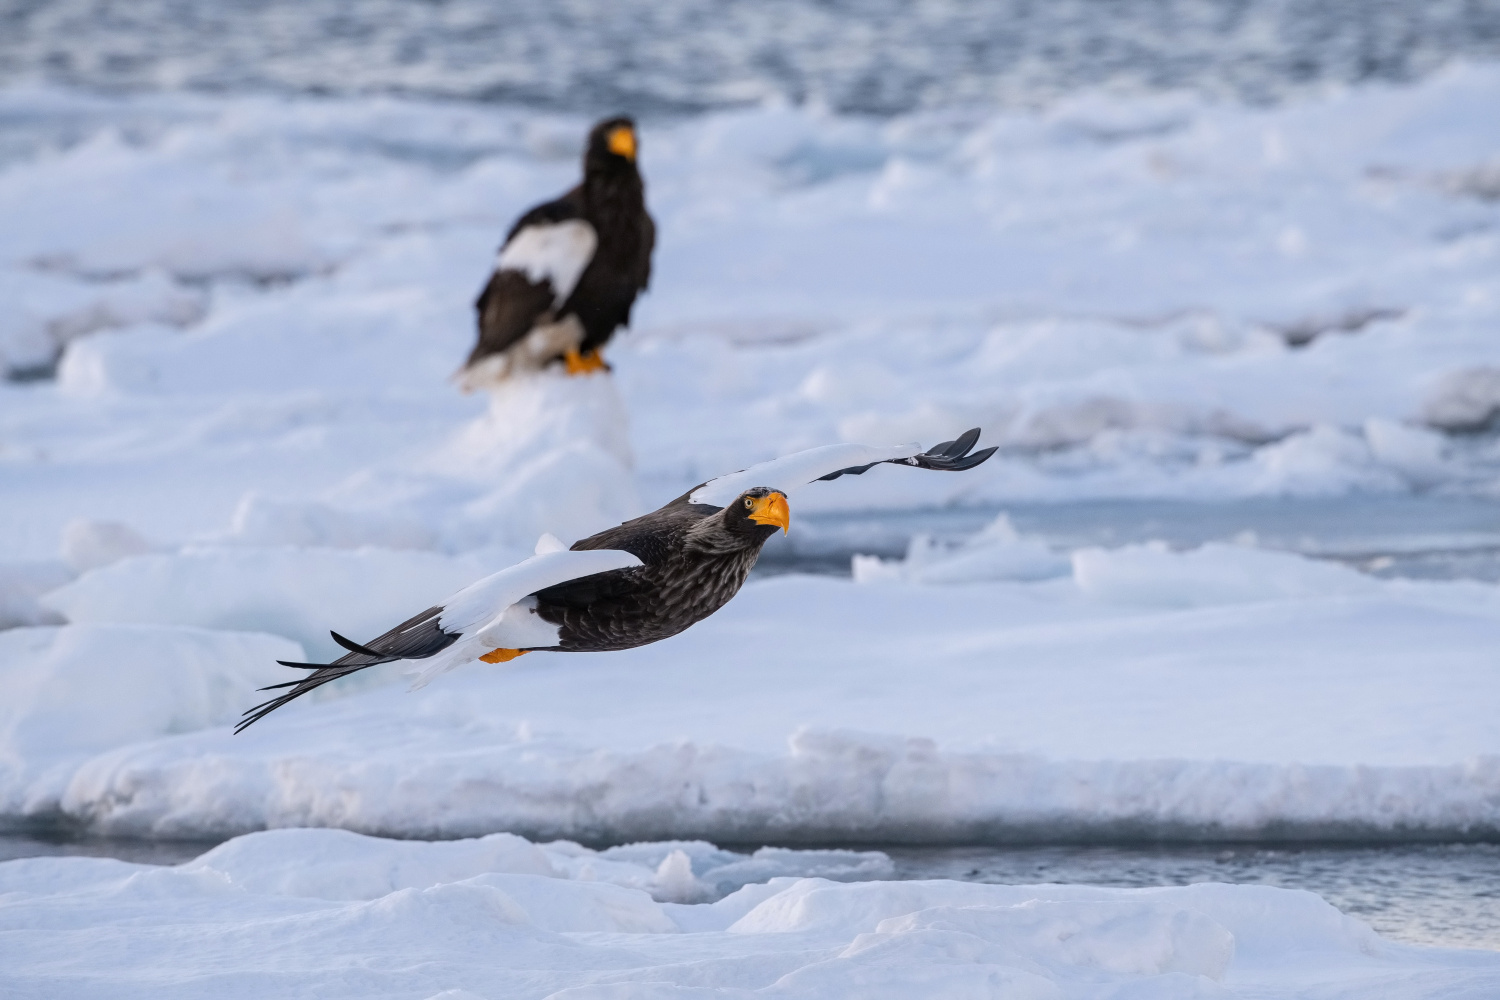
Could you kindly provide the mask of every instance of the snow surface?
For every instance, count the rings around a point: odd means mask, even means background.
[[[301,658],[297,644],[271,635],[159,625],[71,626],[0,631],[0,715],[0,810],[11,816],[48,811],[79,764],[104,751],[169,734],[196,731],[233,722],[258,687],[279,679],[275,659]]]
[[[880,878],[880,858],[791,852],[732,855],[682,837],[729,844],[1067,838],[1454,838],[1500,833],[1500,589],[1474,582],[1380,580],[1320,561],[1218,540],[1184,552],[1159,543],[1061,552],[999,520],[957,545],[915,538],[904,560],[859,557],[851,580],[792,576],[754,581],[723,611],[678,637],[633,651],[471,666],[409,695],[377,668],[299,701],[233,737],[253,690],[334,649],[325,632],[375,634],[531,553],[625,520],[700,483],[816,445],[930,445],[978,424],[1002,450],[961,476],[886,466],[799,492],[800,514],[1133,496],[1200,500],[1357,494],[1500,496],[1500,67],[1456,67],[1404,89],[1370,86],[1274,109],[1079,95],[1044,111],[845,118],[782,105],[644,124],[642,160],[662,241],[635,326],[608,349],[613,375],[510,384],[504,395],[464,398],[451,383],[500,234],[527,205],[566,189],[585,121],[537,112],[401,100],[185,96],[90,97],[39,88],[0,91],[0,115],[69,122],[54,142],[0,169],[0,822],[153,838],[247,836],[176,870],[72,859],[0,864],[6,995],[1494,995],[1493,957],[1397,948],[1312,897],[1244,886],[1135,891],[885,882],[850,887],[802,877]],[[653,843],[601,852],[509,836],[451,845],[360,840],[495,834]]]
[[[791,576],[753,582],[722,612],[675,639],[618,654],[535,654],[504,668],[475,664],[414,695],[365,677],[362,692],[295,703],[236,737],[225,728],[136,731],[87,758],[60,755],[18,723],[9,752],[32,765],[10,776],[4,794],[27,817],[61,816],[96,833],[138,836],[225,836],[266,827],[332,825],[394,836],[463,836],[502,830],[600,840],[694,836],[733,842],[1009,839],[1064,836],[1291,837],[1477,836],[1500,831],[1500,690],[1491,679],[1500,623],[1500,589],[1483,583],[1381,580],[1323,561],[1219,543],[1180,553],[1155,544],[1057,555],[1009,530],[991,530],[952,552],[921,542],[918,567],[867,559],[857,581]],[[185,552],[198,574],[163,586],[158,556],[134,557],[86,575],[48,599],[82,624],[4,633],[16,644],[108,628],[109,593],[130,594],[133,619],[170,619],[195,642],[229,621],[171,616],[178,610],[239,608],[234,626],[292,633],[311,625],[312,611],[296,606],[298,563],[283,551],[286,602],[267,602],[278,576],[243,573],[244,551]],[[401,572],[358,554],[309,550],[308,574],[325,559],[347,568],[345,614],[362,616],[358,594],[386,591]],[[181,690],[171,658],[143,648],[131,668],[164,714]],[[80,697],[72,715],[79,728],[106,731],[114,704]],[[90,647],[51,654],[87,683]]]
[[[749,858],[699,843],[636,844],[597,853],[568,842],[537,844],[506,834],[444,844],[379,840],[334,830],[285,830],[238,837],[179,867],[155,867],[102,859],[40,858],[0,863],[0,987],[7,996],[134,997],[426,997],[589,998],[860,997],[1294,997],[1488,997],[1500,988],[1500,955],[1394,945],[1310,893],[1265,887],[1211,884],[1155,889],[983,885],[941,881],[830,882],[879,872],[889,862],[877,853],[762,851]]]
[[[495,542],[525,552],[541,529],[569,537],[649,507],[717,475],[831,441],[933,443],[977,423],[1004,453],[962,478],[871,473],[807,500],[829,509],[1109,496],[1233,497],[1431,490],[1494,494],[1500,471],[1493,438],[1439,433],[1483,426],[1500,410],[1494,107],[1500,68],[1459,65],[1411,88],[1367,87],[1266,111],[1169,96],[1124,100],[1081,94],[1037,113],[921,114],[879,121],[776,106],[643,126],[642,162],[661,235],[651,291],[637,306],[634,329],[609,349],[621,403],[610,415],[615,440],[576,459],[607,509],[574,511],[561,531],[524,512],[511,538],[497,524],[525,506],[514,484],[561,474],[508,458],[481,471],[453,461],[484,401],[456,397],[447,381],[472,341],[472,301],[515,214],[571,184],[584,121],[527,111],[380,99],[141,96],[113,99],[15,87],[0,94],[0,109],[19,118],[98,123],[0,171],[0,287],[14,307],[0,321],[0,354],[12,371],[35,371],[65,344],[58,381],[5,386],[0,441],[7,467],[0,541],[14,559],[51,558],[64,523],[76,517],[127,523],[147,538],[173,544],[223,533],[240,505],[292,505],[282,540],[303,544],[311,521],[335,544],[394,544],[457,550]],[[537,432],[537,423],[506,412],[474,433]],[[273,518],[254,520],[262,545],[274,542]]]
[[[856,558],[853,579],[755,582],[725,612],[670,642],[607,657],[535,655],[507,668],[472,668],[408,698],[375,669],[228,738],[228,702],[205,709],[175,676],[203,635],[278,635],[312,659],[337,654],[326,630],[367,638],[529,554],[544,532],[568,542],[657,505],[703,481],[810,447],[935,443],[978,423],[1001,453],[962,476],[885,466],[798,492],[791,521],[808,512],[1114,496],[1212,499],[1362,493],[1495,495],[1500,453],[1484,427],[1500,412],[1500,209],[1492,193],[1500,67],[1457,66],[1409,88],[1369,87],[1262,110],[1169,95],[1129,100],[1082,94],[1038,112],[916,114],[880,122],[776,105],[643,126],[642,162],[662,236],[652,290],[610,352],[613,376],[520,378],[488,400],[459,395],[450,380],[472,337],[471,301],[514,214],[572,182],[583,123],[563,115],[422,101],[164,95],[109,98],[12,87],[0,107],[69,128],[0,172],[0,285],[25,291],[0,334],[11,370],[33,373],[61,349],[55,378],[0,384],[0,606],[21,664],[49,649],[59,685],[80,685],[77,727],[115,740],[72,747],[35,737],[27,700],[9,706],[8,822],[59,816],[98,832],[198,837],[314,822],[390,834],[831,839],[1054,835],[1474,835],[1500,827],[1493,587],[1375,580],[1332,565],[1237,545],[1057,551],[1000,520],[956,548],[917,537],[903,561]],[[97,629],[147,628],[111,656],[165,707],[125,735],[87,695]]]

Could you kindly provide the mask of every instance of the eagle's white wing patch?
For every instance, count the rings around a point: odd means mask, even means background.
[[[535,601],[528,598],[536,591],[585,576],[643,565],[638,557],[622,550],[562,550],[536,555],[474,583],[445,601],[437,623],[445,632],[461,634],[459,639],[445,650],[421,662],[412,686],[414,690],[423,686],[433,678],[498,647],[519,648],[555,646],[558,636],[556,627],[534,615]]]
[[[469,636],[493,620],[498,619],[509,606],[539,590],[578,578],[613,570],[641,566],[641,561],[633,554],[620,550],[562,550],[536,555],[472,584],[444,602],[439,624],[444,631]]]
[[[598,241],[594,228],[586,221],[575,219],[556,223],[527,225],[515,234],[502,248],[496,261],[496,270],[509,270],[523,273],[533,285],[548,280],[554,292],[555,306],[561,306],[571,294],[583,272],[593,257]]]
[[[853,444],[839,444],[818,447],[756,465],[742,471],[715,478],[694,490],[689,497],[690,502],[725,507],[745,490],[755,487],[769,487],[790,494],[830,473],[846,468],[918,455],[923,451],[918,443],[884,447]]]

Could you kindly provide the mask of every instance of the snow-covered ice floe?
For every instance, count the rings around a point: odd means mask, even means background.
[[[526,379],[492,400],[461,396],[449,381],[472,337],[472,302],[501,232],[520,209],[571,184],[584,121],[534,111],[418,101],[4,91],[3,108],[90,122],[0,171],[1,355],[15,379],[0,385],[0,616],[4,677],[27,696],[0,699],[4,823],[59,822],[103,833],[199,837],[310,823],[407,836],[519,832],[563,837],[851,840],[1066,836],[1482,836],[1500,829],[1495,587],[1374,580],[1334,566],[1227,544],[1058,552],[1000,520],[959,547],[916,539],[904,560],[857,559],[853,581],[791,579],[756,582],[722,613],[669,643],[607,656],[532,655],[505,669],[470,668],[408,697],[376,671],[229,738],[250,688],[283,679],[269,661],[334,653],[325,630],[368,637],[528,552],[543,531],[570,541],[752,462],[835,441],[938,441],[977,423],[1002,452],[966,476],[915,476],[883,467],[798,495],[792,524],[802,512],[1110,496],[1213,498],[1362,492],[1496,494],[1500,403],[1500,210],[1492,191],[1500,68],[1458,65],[1410,87],[1367,87],[1259,110],[1178,97],[1073,96],[1042,111],[865,119],[776,106],[642,124],[642,161],[661,235],[652,290],[610,351],[611,377]]]
[[[11,766],[0,772],[8,822],[59,822],[107,835],[218,838],[269,827],[334,826],[393,836],[471,836],[500,830],[597,841],[698,837],[726,842],[937,842],[1140,837],[1194,839],[1482,837],[1500,832],[1500,689],[1491,681],[1500,628],[1500,588],[1481,583],[1384,580],[1300,556],[1219,543],[1180,553],[1155,544],[1055,554],[1001,522],[955,550],[918,542],[914,565],[865,559],[855,581],[790,575],[753,582],[723,611],[673,640],[610,654],[534,654],[503,668],[475,663],[414,694],[379,673],[284,710],[235,737],[224,724],[253,701],[248,688],[278,678],[272,659],[299,659],[295,643],[199,626],[299,634],[309,612],[272,599],[281,581],[294,596],[323,570],[352,619],[403,575],[398,554],[240,550],[132,557],[91,572],[44,600],[76,623],[3,632],[8,686],[40,685],[37,695],[0,704],[0,731]]]
[[[39,800],[56,802],[75,766],[103,751],[175,732],[189,732],[233,722],[256,688],[280,678],[274,661],[301,653],[296,643],[276,636],[161,625],[72,625],[63,627],[19,628],[0,632],[0,741],[0,812],[13,816],[34,810]]]
[[[746,857],[698,843],[635,844],[598,853],[568,842],[535,844],[506,834],[459,842],[390,842],[332,830],[284,830],[243,836],[175,868],[99,859],[41,858],[0,863],[0,989],[5,995],[134,998],[311,996],[371,1000],[381,997],[656,1000],[720,997],[969,997],[1042,998],[1151,997],[1492,997],[1500,987],[1500,954],[1394,945],[1310,893],[1261,886],[1210,884],[1154,889],[991,885],[936,881],[832,881],[878,877],[885,859],[879,853],[764,851]]]

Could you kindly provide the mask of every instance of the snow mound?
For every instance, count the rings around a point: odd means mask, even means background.
[[[843,881],[885,877],[892,873],[891,859],[879,851],[809,850],[763,847],[748,855],[722,849],[705,840],[632,842],[595,853],[561,840],[544,846],[555,867],[573,878],[600,879],[648,890],[658,899],[690,903],[721,898],[748,884],[795,876],[812,876]],[[643,882],[637,872],[650,873]]]
[[[628,418],[612,376],[572,377],[551,370],[508,380],[491,391],[487,412],[452,432],[446,440],[363,469],[315,499],[300,500],[252,494],[242,498],[223,541],[234,544],[347,546],[376,545],[392,548],[430,548],[457,553],[490,546],[525,553],[542,533],[572,541],[643,513],[632,471]]]
[[[724,850],[704,841],[676,841],[629,844],[598,851],[567,841],[536,844],[506,832],[452,841],[391,840],[331,829],[282,829],[238,836],[181,867],[190,872],[210,872],[248,892],[338,900],[372,900],[401,889],[418,889],[495,873],[602,883],[643,891],[662,901],[697,902],[722,898],[748,884],[779,877],[812,876],[849,880],[890,875],[891,861],[882,852],[816,851],[763,848],[750,855]]]
[[[506,544],[524,548],[545,532],[567,539],[580,538],[644,512],[635,489],[627,412],[613,377],[607,374],[576,377],[549,370],[532,375],[510,379],[491,392],[488,413],[466,426],[425,464],[425,471],[444,480],[457,480],[472,484],[473,492],[449,527],[449,535],[461,544]]]
[[[107,566],[122,559],[151,552],[154,546],[143,536],[127,524],[110,521],[100,521],[78,518],[65,525],[61,545],[62,561],[77,574]]]
[[[281,679],[275,659],[301,659],[301,649],[291,642],[271,636],[156,625],[71,625],[62,627],[18,628],[0,633],[0,717],[0,802],[7,813],[54,811],[72,767],[96,753],[124,745],[231,723],[255,695],[255,689]]]
[[[219,309],[185,331],[169,323],[146,321],[70,341],[58,366],[58,387],[68,399],[109,399],[123,404],[134,397],[205,400],[210,405],[224,393],[270,394],[314,393],[326,408],[337,394],[365,394],[380,390],[440,392],[447,389],[442,378],[451,364],[423,347],[432,341],[431,327],[452,328],[459,312],[421,287],[392,287],[380,282],[377,287],[346,288],[350,301],[330,310],[326,289],[297,284],[262,301],[245,302],[230,296],[236,307]]]
[[[400,550],[411,549],[436,549],[440,543],[437,532],[415,515],[374,510],[349,511],[321,501],[293,500],[271,497],[253,492],[242,497],[232,516],[229,530],[221,540],[228,544],[262,547],[280,547],[354,549],[369,547]]]
[[[59,362],[57,376],[58,391],[65,395],[81,399],[128,393],[145,393],[186,390],[192,386],[192,373],[182,376],[169,362],[190,344],[180,331],[161,324],[139,324],[126,329],[105,332],[69,343]]]
[[[944,546],[921,534],[913,538],[903,561],[857,555],[852,559],[855,583],[896,582],[923,584],[958,584],[992,581],[1039,582],[1070,575],[1079,595],[1098,602],[1165,608],[1211,607],[1255,601],[1280,601],[1316,596],[1379,594],[1383,585],[1369,576],[1339,564],[1243,545],[1212,542],[1187,551],[1176,551],[1160,541],[1109,549],[1093,547],[1076,550],[1067,557],[1038,540],[1022,537],[1003,514],[983,530],[957,546]]]
[[[1448,373],[1435,380],[1422,405],[1422,417],[1426,423],[1441,430],[1453,432],[1471,432],[1487,429],[1500,413],[1500,366],[1476,366]]]
[[[474,581],[508,564],[505,555],[451,556],[419,551],[222,547],[133,556],[89,572],[43,597],[42,604],[76,623],[152,623],[190,625],[204,628],[268,632],[295,639],[312,655],[334,654],[338,648],[328,637],[329,630],[369,638],[438,603]]]
[[[1035,581],[1066,575],[1070,568],[1068,559],[1039,540],[1024,538],[1015,529],[1006,515],[1002,514],[982,530],[956,547],[945,547],[920,534],[911,538],[904,560],[892,561],[873,556],[855,555],[852,560],[852,575],[856,583],[890,581],[936,584],[956,584],[990,580]]]
[[[1094,547],[1073,552],[1073,578],[1081,594],[1099,601],[1160,607],[1202,607],[1258,601],[1287,601],[1301,598],[1370,595],[1380,592],[1380,582],[1349,567],[1288,554],[1214,542],[1186,552],[1173,552],[1164,543],[1149,543],[1108,550]]]
[[[56,611],[42,604],[41,599],[45,594],[70,581],[74,575],[67,565],[56,560],[34,560],[21,562],[0,563],[0,630],[29,625],[60,624],[64,619]]]
[[[281,143],[255,144],[241,141],[263,130],[275,113],[271,104],[247,102],[239,126],[220,132],[193,128],[188,121],[191,102],[170,101],[167,127],[143,146],[118,129],[105,126],[64,153],[11,166],[0,200],[9,223],[0,243],[3,257],[38,260],[85,274],[114,274],[156,269],[180,276],[199,277],[228,272],[263,278],[302,272],[332,262],[349,231],[342,224],[326,227],[328,212],[299,185],[287,183],[302,169]],[[80,241],[70,227],[56,225],[61,218],[90,218],[91,240]]]
[[[200,321],[207,312],[207,297],[200,291],[177,284],[160,269],[150,269],[133,276],[106,281],[82,279],[76,276],[36,269],[20,272],[0,268],[0,296],[8,305],[0,321],[0,373],[24,374],[43,370],[55,363],[66,346],[91,333],[143,323],[157,323],[180,327]]]
[[[551,876],[556,874],[543,851],[522,838],[503,833],[472,840],[427,842],[377,839],[339,830],[287,829],[247,835],[233,839],[181,867],[188,872],[212,872],[240,890],[255,893],[339,900],[373,900],[403,888],[425,888],[443,882],[455,882],[489,872]]]
[[[857,935],[840,958],[861,958],[883,966],[892,954],[925,947],[940,955],[946,945],[968,937],[968,948],[990,953],[988,960],[969,953],[982,964],[1023,964],[1027,958],[1054,966],[1081,966],[1123,975],[1183,974],[1221,980],[1235,957],[1235,934],[1184,898],[1192,892],[1164,890],[1178,900],[1162,899],[1158,891],[1130,892],[1052,887],[1051,898],[1037,898],[1035,887],[969,885],[946,882],[872,883],[843,887],[808,879],[790,885],[729,926],[728,933],[751,934],[787,933]],[[1294,894],[1279,905],[1296,917],[1298,908],[1314,910],[1324,926],[1311,942],[1346,946],[1376,942],[1372,932],[1308,894]]]
[[[943,881],[835,883],[821,878],[782,877],[748,885],[715,902],[666,903],[601,867],[586,881],[548,868],[556,854],[603,857],[574,845],[535,844],[507,835],[449,844],[378,841],[327,831],[287,830],[241,837],[179,867],[163,868],[90,858],[42,858],[0,863],[0,947],[11,957],[0,976],[6,992],[78,995],[104,980],[115,998],[216,995],[230,982],[252,984],[257,996],[303,992],[329,998],[433,997],[650,998],[785,996],[795,998],[962,996],[1048,998],[1253,996],[1279,999],[1305,995],[1308,981],[1333,1000],[1380,995],[1483,997],[1500,988],[1500,955],[1392,945],[1312,894],[1268,887],[1211,884],[1152,889],[987,885]]]

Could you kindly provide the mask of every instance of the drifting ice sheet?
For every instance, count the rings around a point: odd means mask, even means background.
[[[675,639],[615,654],[534,654],[504,668],[474,663],[413,696],[388,687],[292,704],[235,738],[224,729],[129,741],[58,772],[46,806],[98,832],[147,836],[224,836],[269,826],[328,825],[402,836],[469,835],[498,830],[605,840],[691,836],[737,841],[1086,837],[1467,836],[1500,830],[1500,763],[1491,654],[1500,638],[1500,593],[1488,584],[1385,581],[1301,557],[1216,544],[1181,554],[1150,546],[1075,552],[1071,573],[1029,583],[973,581],[1014,575],[1014,560],[983,555],[1028,544],[996,529],[954,556],[963,586],[782,577],[751,584],[721,612]],[[117,572],[122,589],[92,591],[98,615],[149,592],[130,567],[148,555],[86,575],[75,587]],[[225,584],[214,601],[231,608],[249,592]],[[919,569],[940,580],[946,561],[935,553]],[[297,561],[286,553],[282,572],[295,577]]]
[[[600,854],[569,844],[535,844],[504,835],[460,843],[383,842],[336,831],[282,831],[239,838],[175,869],[96,859],[33,859],[0,864],[0,988],[8,995],[131,998],[262,997],[299,992],[326,998],[481,997],[640,1000],[767,996],[807,998],[950,996],[1026,998],[1305,996],[1309,983],[1328,998],[1442,996],[1479,1000],[1500,991],[1500,955],[1393,945],[1308,892],[1213,884],[1157,889],[981,885],[938,881],[837,883],[821,878],[774,877],[709,903],[656,902],[652,895],[725,869],[711,845],[639,845]],[[777,864],[790,871],[842,866],[841,876],[867,874],[880,855],[781,852]],[[655,871],[631,858],[658,856],[670,852]]]
[[[275,636],[158,625],[75,625],[58,628],[24,628],[0,632],[0,759],[0,810],[7,814],[46,815],[56,810],[63,787],[77,764],[101,752],[145,740],[232,723],[257,687],[279,680],[275,659],[301,659],[297,644]]]

